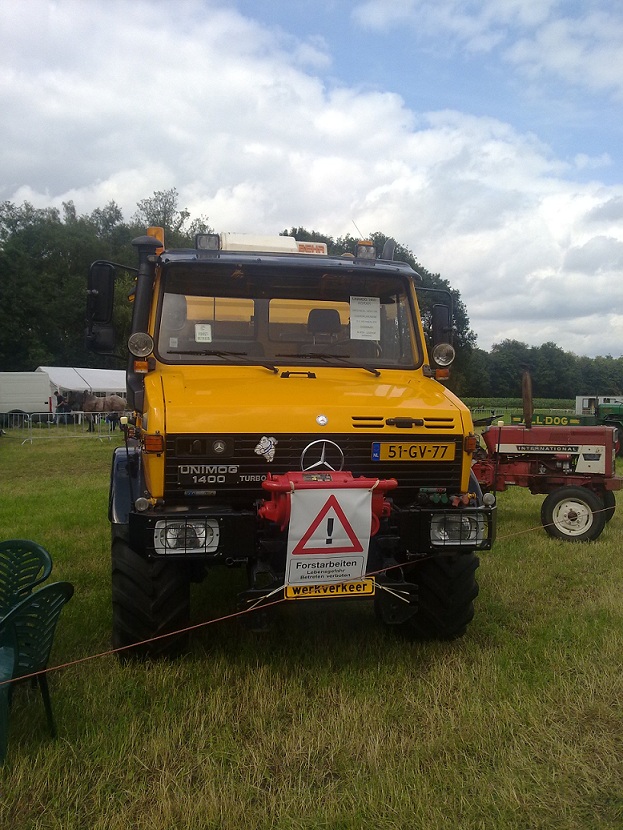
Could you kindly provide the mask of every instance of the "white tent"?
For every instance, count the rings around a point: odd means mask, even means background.
[[[67,392],[73,391],[80,392],[87,390],[95,394],[119,394],[126,396],[126,374],[124,370],[41,366],[36,371],[45,373],[49,376],[52,389]]]

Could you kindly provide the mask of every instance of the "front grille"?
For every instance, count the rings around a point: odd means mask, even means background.
[[[372,444],[377,441],[388,441],[388,435],[379,436],[372,434],[316,434],[273,435],[277,442],[273,461],[269,462],[255,451],[261,436],[226,434],[217,436],[228,446],[227,457],[219,460],[206,452],[210,444],[205,435],[168,435],[166,445],[165,482],[165,498],[187,501],[195,496],[199,498],[209,491],[211,500],[239,504],[267,497],[261,486],[261,479],[269,474],[281,474],[301,469],[301,456],[305,448],[314,441],[334,441],[344,452],[344,468],[354,475],[381,479],[396,478],[400,486],[391,494],[397,504],[407,504],[413,501],[416,491],[422,487],[443,487],[450,493],[458,493],[460,489],[462,450],[462,436],[434,435],[392,435],[392,441],[425,443],[450,442],[455,443],[455,459],[450,461],[372,461]],[[207,467],[220,464],[226,466],[229,473],[232,467],[238,468],[235,476],[228,474],[226,483],[199,484],[194,488],[178,482],[178,468],[180,464]]]

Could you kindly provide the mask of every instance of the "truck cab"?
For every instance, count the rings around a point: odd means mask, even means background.
[[[442,303],[433,306],[433,354],[429,357],[418,304],[419,276],[409,265],[392,260],[391,251],[378,258],[372,244],[363,242],[351,256],[329,256],[325,244],[278,237],[232,234],[199,234],[192,249],[167,250],[162,230],[154,227],[134,242],[138,255],[127,375],[129,404],[135,412],[126,427],[127,444],[114,453],[110,493],[113,569],[113,638],[116,645],[152,655],[177,650],[189,619],[189,583],[207,578],[214,567],[245,567],[249,586],[237,599],[241,611],[260,610],[266,598],[292,598],[293,509],[296,491],[316,491],[315,498],[334,508],[310,558],[341,565],[328,580],[316,576],[298,596],[372,597],[381,623],[407,629],[414,636],[452,638],[463,634],[473,614],[479,551],[491,548],[495,535],[495,498],[482,494],[470,468],[477,444],[469,409],[442,384],[453,356],[450,309]],[[113,349],[112,311],[115,265],[94,262],[89,277],[87,340],[97,352]],[[338,560],[328,531],[333,520],[343,533],[361,526],[359,553]],[[369,490],[363,515],[349,517],[350,492]],[[311,503],[296,515],[310,531],[322,510]],[[362,582],[366,589],[337,587]]]

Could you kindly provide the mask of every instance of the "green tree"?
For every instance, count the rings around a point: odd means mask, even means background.
[[[95,224],[87,216],[78,216],[73,203],[68,202],[63,205],[62,213],[56,209],[36,209],[27,202],[20,207],[5,202],[0,211],[0,369],[7,371],[32,371],[39,365],[101,365],[101,359],[86,350],[84,343],[85,292],[86,276],[90,263],[97,259],[113,258],[110,243],[101,237]]]
[[[140,200],[137,204],[137,210],[133,217],[133,224],[139,234],[144,233],[146,227],[153,226],[162,227],[165,232],[165,243],[170,247],[185,247],[189,245],[194,245],[194,234],[211,232],[207,217],[199,217],[189,222],[191,213],[186,209],[178,209],[178,191],[174,188],[162,191],[155,191],[151,197]]]
[[[592,385],[592,389],[590,393],[601,395],[618,395],[622,394],[623,386],[623,374],[621,370],[622,362],[621,358],[615,360],[611,355],[604,356],[598,356],[592,361],[591,374],[590,380]],[[585,394],[583,391],[579,394]]]
[[[577,360],[573,354],[564,351],[553,342],[548,342],[532,349],[532,385],[534,397],[562,399],[576,396],[571,391],[579,387],[580,374]]]
[[[490,367],[491,389],[492,396],[498,398],[521,397],[522,381],[523,370],[528,370],[532,375],[534,361],[531,348],[527,344],[514,340],[508,339],[493,345],[490,355]]]
[[[474,348],[469,354],[464,371],[465,388],[462,393],[465,397],[492,397],[491,366],[490,354],[478,348]]]

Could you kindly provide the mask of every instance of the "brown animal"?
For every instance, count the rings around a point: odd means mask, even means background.
[[[94,395],[86,390],[82,393],[72,392],[67,395],[67,400],[69,405],[73,411],[81,411],[86,414],[90,432],[94,430],[93,418],[91,417],[91,413],[113,412],[120,413],[127,409],[127,402],[120,396],[115,394],[103,397]]]

